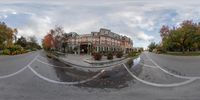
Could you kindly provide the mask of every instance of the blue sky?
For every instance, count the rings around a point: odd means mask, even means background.
[[[170,26],[177,25],[184,20],[188,19],[196,22],[200,21],[200,2],[196,0],[189,0],[191,1],[183,0],[169,0],[165,1],[157,0],[47,0],[49,1],[43,0],[0,0],[0,21],[4,21],[10,26],[14,28],[18,28],[19,32],[18,36],[31,36],[33,35],[37,37],[39,41],[52,28],[56,25],[63,25],[65,32],[76,32],[80,34],[87,34],[93,31],[97,31],[101,28],[106,28],[110,29],[114,32],[131,37],[133,39],[135,47],[146,47],[151,41],[160,42],[159,30],[161,26],[166,24]]]

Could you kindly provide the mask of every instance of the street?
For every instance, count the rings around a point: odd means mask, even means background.
[[[190,100],[199,100],[200,96],[200,56],[191,57],[163,55],[153,54],[155,53],[143,52],[140,57],[134,60],[131,65],[127,63],[116,66],[111,68],[107,68],[99,69],[95,71],[85,71],[81,70],[77,67],[72,67],[53,59],[48,58],[43,51],[39,51],[15,56],[0,56],[0,100],[68,100],[123,100]]]

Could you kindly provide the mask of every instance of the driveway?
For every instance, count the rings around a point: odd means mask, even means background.
[[[123,100],[182,100],[199,100],[200,96],[200,81],[199,79],[200,73],[198,73],[200,69],[198,66],[199,64],[200,66],[199,57],[180,57],[165,55],[159,55],[146,52],[142,53],[138,59],[132,62],[119,65],[112,68],[104,69],[94,72],[86,72],[81,70],[77,67],[71,67],[64,64],[56,60],[47,58],[42,51],[37,51],[39,52],[35,52],[16,56],[0,56],[0,100],[67,100]]]

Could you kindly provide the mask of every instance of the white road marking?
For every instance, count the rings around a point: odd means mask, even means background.
[[[145,64],[140,63],[140,65],[141,65],[151,68],[157,68],[157,67]]]
[[[196,78],[192,78],[186,81],[178,83],[168,84],[162,84],[154,83],[143,80],[136,76],[127,68],[125,64],[123,64],[124,67],[132,77],[141,82],[145,84],[157,87],[172,87],[179,86],[183,85],[188,84],[196,80]]]
[[[26,69],[28,67],[26,66],[16,72],[14,72],[14,73],[2,76],[0,76],[0,79],[8,78],[16,75],[20,73]]]
[[[52,80],[43,76],[37,72],[32,68],[31,67],[30,65],[29,68],[35,75],[44,80],[48,82],[58,84],[69,85],[73,85],[85,83],[90,81],[96,78],[102,74],[105,70],[101,70],[101,72],[100,72],[94,76],[88,79],[80,81],[72,82],[63,82]]]
[[[23,68],[13,73],[8,75],[0,76],[0,79],[8,78],[16,75],[20,73],[26,69],[27,67],[28,69],[28,66],[32,64],[36,59],[38,56],[38,55],[29,63],[27,63],[29,64],[23,67]]]
[[[185,79],[191,79],[195,78],[196,79],[200,79],[200,77],[193,77],[183,76],[175,74],[172,73],[166,70],[161,67],[154,61],[146,54],[145,54],[152,63],[158,68],[164,72],[175,77]]]
[[[190,77],[177,75],[169,72],[161,67],[147,55],[145,54],[147,57],[155,66],[152,66],[144,64],[144,66],[155,68],[159,68],[160,69],[166,73],[176,77],[181,78],[188,79],[188,80],[183,82],[170,84],[161,84],[149,82],[141,79],[136,76],[128,69],[124,63],[123,64],[123,65],[128,72],[132,77],[145,84],[158,87],[172,87],[179,86],[183,85],[188,84],[196,80],[196,79],[200,79],[200,77]],[[43,76],[37,72],[32,68],[31,67],[30,65],[35,61],[36,61],[36,60],[40,62],[51,66],[55,66],[56,65],[52,65],[44,62],[37,59],[39,55],[37,55],[30,63],[21,69],[16,72],[12,74],[1,76],[0,75],[0,79],[8,78],[16,75],[20,73],[26,69],[27,68],[29,68],[35,75],[44,80],[52,83],[60,84],[73,85],[78,84],[85,83],[94,79],[101,75],[105,70],[101,70],[101,72],[100,72],[94,76],[88,79],[80,81],[74,82],[61,82],[49,79]],[[59,67],[61,66],[57,66],[55,67]],[[62,68],[64,68],[63,66]]]
[[[72,68],[70,67],[64,67],[58,66],[48,63],[42,61],[38,59],[35,60],[41,63],[46,64],[46,65],[58,68]]]
[[[48,59],[42,56],[38,56],[43,59]]]

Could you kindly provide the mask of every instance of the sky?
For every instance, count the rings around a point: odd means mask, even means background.
[[[88,34],[94,31],[99,31],[100,28],[107,28],[116,33],[130,37],[134,43],[134,47],[142,47],[146,48],[152,41],[158,43],[161,41],[159,31],[162,25],[177,26],[184,20],[192,20],[195,22],[200,22],[200,1],[196,0],[0,0],[0,21],[4,22],[8,25],[13,28],[17,28],[19,32],[17,36],[24,36],[26,37],[35,35],[37,38],[39,43],[41,43],[41,39],[46,35],[48,31],[58,25],[62,26],[66,32],[76,32],[79,34]]]

